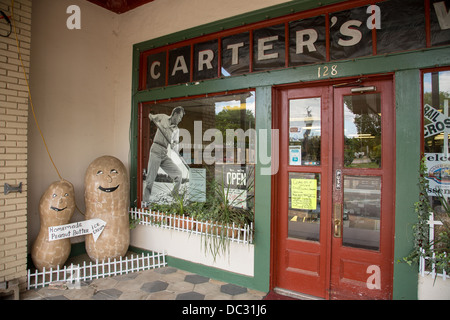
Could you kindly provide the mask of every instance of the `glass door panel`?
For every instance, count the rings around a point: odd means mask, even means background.
[[[352,168],[381,168],[381,104],[380,93],[371,94],[344,96],[344,161],[345,167]]]
[[[293,99],[289,101],[289,165],[318,166],[320,165],[321,149],[321,100],[320,96],[315,98]]]
[[[344,176],[343,227],[343,245],[356,248],[360,248],[374,250],[379,250],[380,240],[380,224],[381,202],[381,177],[361,176]]]

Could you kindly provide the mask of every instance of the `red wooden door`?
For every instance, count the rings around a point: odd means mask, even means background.
[[[390,299],[392,291],[393,238],[395,151],[394,109],[392,87],[392,80],[364,81],[361,87],[344,83],[329,83],[315,87],[287,88],[275,90],[276,101],[275,124],[280,129],[280,157],[279,172],[274,179],[276,191],[274,217],[274,258],[273,286],[327,299],[379,299]]]

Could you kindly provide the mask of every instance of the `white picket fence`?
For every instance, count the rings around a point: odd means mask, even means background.
[[[144,225],[150,225],[166,229],[170,229],[200,235],[215,235],[219,236],[221,234],[227,235],[229,240],[233,242],[245,244],[253,244],[253,223],[241,226],[234,223],[229,225],[223,225],[216,222],[206,221],[199,221],[183,215],[181,216],[156,212],[146,209],[139,209],[135,208],[130,210],[131,219],[139,219],[139,224]]]
[[[85,260],[82,264],[66,266],[62,268],[58,267],[54,269],[45,270],[44,267],[41,273],[37,269],[34,271],[28,270],[28,282],[27,289],[34,288],[44,287],[51,284],[66,283],[70,285],[75,283],[79,285],[80,281],[88,281],[96,279],[103,278],[110,276],[114,276],[163,267],[167,265],[165,254],[153,252],[139,255],[132,255],[128,257],[111,260],[111,259],[93,262],[91,260],[88,265]]]
[[[444,269],[442,273],[436,272],[436,266],[434,262],[431,263],[430,268],[429,266],[430,271],[426,271],[426,260],[434,259],[435,258],[435,254],[433,251],[433,256],[431,257],[421,257],[419,263],[419,272],[422,277],[423,277],[430,274],[434,279],[436,276],[442,277],[444,281],[448,278],[450,278],[450,274],[449,276]],[[431,211],[430,216],[428,223],[429,225],[429,239],[430,243],[434,243],[434,234],[435,226],[444,224],[440,221],[436,220],[434,220],[434,215]],[[433,246],[430,248],[433,249]]]

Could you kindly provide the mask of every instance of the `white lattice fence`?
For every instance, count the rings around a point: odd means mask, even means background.
[[[232,242],[247,244],[253,243],[253,223],[242,226],[234,224],[224,225],[210,221],[199,221],[183,215],[170,215],[145,209],[139,209],[135,208],[130,210],[130,214],[133,219],[139,219],[139,224],[155,226],[166,229],[171,229],[183,232],[189,232],[193,234],[204,235],[215,235],[219,236],[220,233],[227,235],[229,240]]]
[[[78,283],[81,281],[85,281],[130,273],[162,267],[167,265],[166,259],[164,253],[157,253],[156,252],[138,255],[132,255],[128,257],[104,261],[89,262],[88,265],[85,260],[82,265],[75,265],[65,266],[61,269],[59,266],[55,269],[52,268],[48,270],[43,269],[42,272],[28,270],[28,289],[35,288],[44,287],[53,283]]]
[[[444,269],[441,274],[440,272],[436,272],[436,266],[434,262],[435,254],[433,251],[433,256],[431,257],[421,257],[419,263],[419,271],[422,277],[423,276],[430,274],[433,278],[437,276],[442,277],[444,281],[448,278],[450,278],[450,276],[446,273],[445,269]],[[430,216],[428,223],[429,225],[429,239],[430,243],[434,243],[434,239],[435,227],[436,225],[440,225],[444,224],[440,221],[436,220],[434,220],[434,215],[431,211]],[[429,266],[430,271],[427,271],[426,264],[426,260],[430,260],[432,261],[430,267]],[[434,246],[432,244],[431,248],[432,250]]]

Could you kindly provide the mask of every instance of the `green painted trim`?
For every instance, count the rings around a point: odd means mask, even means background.
[[[254,281],[259,291],[268,292],[270,287],[271,245],[271,193],[272,195],[271,180],[272,176],[268,175],[262,170],[267,169],[267,165],[263,165],[259,158],[255,167],[255,210],[254,261]],[[259,132],[258,139],[258,150],[261,149],[261,130],[272,128],[272,86],[257,87],[255,101],[257,101],[256,114],[256,131]],[[271,131],[267,130],[267,137],[266,150],[270,156],[272,147],[271,138]],[[269,169],[271,164],[268,164]]]
[[[140,254],[144,253],[145,254],[149,253],[151,254],[154,252],[150,250],[146,250],[141,248],[135,247],[130,245],[128,249],[128,251],[130,251]]]
[[[296,83],[362,75],[367,74],[387,73],[418,68],[429,68],[448,65],[450,64],[449,46],[378,56],[369,56],[356,59],[336,61],[327,63],[309,65],[278,70],[262,72],[257,72],[241,76],[236,76],[204,81],[197,84],[183,84],[149,90],[140,91],[133,96],[137,101],[153,101],[163,99],[179,97],[186,97],[208,93],[247,88],[252,88],[262,86],[269,86],[290,83]],[[338,73],[335,77],[318,77],[318,68],[327,65],[328,67],[335,65]]]
[[[417,220],[417,215],[414,210],[414,204],[418,199],[419,190],[418,186],[420,155],[420,150],[421,92],[420,70],[416,69],[397,72],[395,76],[396,100],[396,198],[395,231],[393,298],[397,300],[409,299],[407,300],[417,299],[418,283],[418,267],[396,262],[410,253],[413,248],[412,239],[413,239],[412,226]]]

